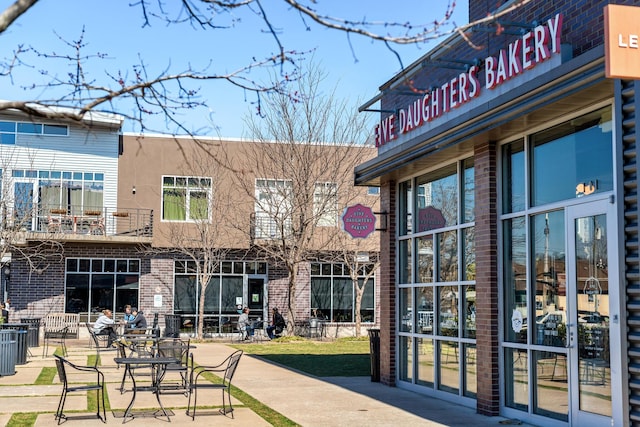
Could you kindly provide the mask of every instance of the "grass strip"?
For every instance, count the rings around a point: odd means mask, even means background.
[[[249,409],[258,415],[270,424],[275,426],[284,427],[298,427],[299,425],[276,411],[265,405],[261,402],[240,389],[232,385],[231,388],[231,395],[242,403],[244,407]],[[206,372],[202,376],[209,381],[216,384],[222,383],[222,378],[210,372]]]
[[[34,426],[37,419],[38,413],[29,412],[31,413],[14,413],[11,417],[8,422],[7,427],[30,427]]]
[[[34,384],[37,385],[49,385],[53,384],[53,380],[57,374],[57,369],[54,367],[43,367],[41,371]]]
[[[370,349],[368,340],[358,339],[341,339],[333,341],[286,341],[276,340],[263,344],[242,344],[233,346],[250,354],[261,357],[287,367],[320,377],[335,376],[365,376],[370,375]]]

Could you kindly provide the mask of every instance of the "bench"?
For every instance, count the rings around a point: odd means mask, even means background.
[[[50,313],[45,316],[43,320],[44,330],[45,334],[52,332],[59,331],[67,327],[67,338],[78,338],[79,334],[79,314],[75,313]]]

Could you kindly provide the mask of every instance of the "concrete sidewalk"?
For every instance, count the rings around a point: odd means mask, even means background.
[[[343,377],[317,378],[270,363],[245,353],[241,359],[232,384],[272,409],[302,426],[383,426],[406,425],[429,426],[498,426],[505,418],[480,416],[471,409],[408,391],[371,382],[369,377]],[[26,365],[17,365],[17,375],[0,377],[0,425],[7,425],[13,412],[47,412],[38,415],[35,426],[52,426],[61,388],[56,376],[53,385],[33,385],[44,367],[55,367],[53,356],[41,357],[42,348],[32,348],[35,354]],[[234,417],[218,415],[198,415],[193,423],[185,413],[187,398],[182,394],[161,394],[162,404],[173,412],[170,417],[172,425],[266,426],[270,424],[234,398]],[[112,412],[107,412],[108,424],[122,423],[121,415],[131,399],[131,392],[120,393],[117,389],[122,378],[123,368],[118,369],[113,362],[114,352],[103,352],[101,370],[105,373],[108,397]],[[193,352],[197,363],[210,365],[219,363],[235,350],[224,343],[198,343]],[[64,409],[71,416],[88,415],[86,393],[70,395]],[[86,363],[86,357],[95,351],[88,349],[85,340],[69,345],[69,358],[76,363]],[[155,409],[158,405],[152,393],[141,392],[137,395],[134,410]],[[126,424],[143,426],[160,425],[167,422],[167,418],[137,417]],[[69,419],[65,425],[92,426],[104,425],[94,417],[86,419]],[[220,391],[210,396],[199,394],[199,403],[203,405],[221,405]]]

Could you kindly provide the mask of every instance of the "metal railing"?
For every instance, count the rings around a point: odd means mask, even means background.
[[[16,215],[12,220],[5,223],[8,228],[13,228],[19,231],[25,231],[54,234],[73,234],[80,235],[113,236],[117,235],[124,236],[153,237],[153,209],[128,208],[92,207],[69,206],[65,208],[52,207],[36,209],[32,214]]]

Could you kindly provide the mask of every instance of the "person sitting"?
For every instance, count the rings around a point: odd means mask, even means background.
[[[5,305],[0,303],[0,306],[2,323],[9,323],[9,311],[7,310]]]
[[[115,328],[115,322],[113,319],[112,311],[108,309],[105,309],[95,322],[93,326],[93,331],[98,335],[108,335],[108,341],[107,346],[110,347],[114,344],[113,343],[117,338],[117,334]]]
[[[126,327],[133,330],[129,332],[136,334],[143,334],[147,327],[147,321],[142,311],[138,311],[136,307],[130,308],[134,319],[127,323]]]
[[[252,322],[249,319],[249,315],[250,309],[246,306],[242,311],[242,313],[239,317],[238,322],[238,328],[242,333],[244,341],[250,339],[254,334],[254,330]]]
[[[267,327],[267,334],[270,339],[273,339],[279,336],[283,331],[286,326],[286,323],[283,317],[279,312],[277,308],[274,307],[272,311],[273,311],[272,321],[271,325]]]
[[[133,321],[136,315],[132,314],[132,306],[127,304],[126,306],[125,304],[125,312],[123,318],[123,319],[126,325],[127,324]]]

